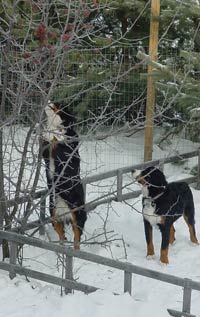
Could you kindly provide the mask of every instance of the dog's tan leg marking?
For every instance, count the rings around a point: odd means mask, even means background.
[[[55,230],[59,236],[60,240],[66,240],[64,229],[64,223],[62,221],[58,221],[56,218],[56,212],[55,210],[53,211],[52,224]]]
[[[169,241],[170,245],[171,243],[172,245],[175,240],[175,229],[173,225],[173,223],[170,229],[170,234]]]
[[[155,254],[154,249],[154,248],[153,244],[148,244],[147,247],[147,258],[149,256],[153,256]]]
[[[79,250],[80,250],[80,232],[78,228],[76,218],[73,212],[71,212],[72,216],[72,226],[74,234],[74,249]]]
[[[151,230],[149,234],[150,234],[150,240],[148,244],[147,245],[147,258],[148,256],[152,256],[156,253],[154,251],[153,238],[153,231]]]
[[[190,223],[189,225],[188,217],[184,215],[184,219],[187,224],[189,229],[191,243],[192,242],[196,244],[200,244],[199,243],[196,236],[194,229],[194,228]]]
[[[161,216],[161,219],[160,224],[164,225],[166,220],[166,217],[165,216]]]
[[[160,261],[165,264],[168,264],[169,263],[168,256],[168,248],[164,249],[161,249],[160,257]]]

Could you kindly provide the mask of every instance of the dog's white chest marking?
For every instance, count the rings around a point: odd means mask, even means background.
[[[147,186],[143,186],[142,189],[142,194],[144,198],[149,198],[149,191]]]
[[[144,198],[143,203],[143,217],[153,226],[154,226],[161,223],[161,216],[156,215],[155,210],[155,206],[150,198]]]
[[[69,223],[71,219],[71,214],[70,209],[66,202],[61,197],[56,195],[55,201],[56,209],[56,217],[58,221],[63,221],[65,223]]]
[[[65,132],[63,126],[62,121],[59,115],[58,115],[48,106],[45,107],[45,111],[47,118],[47,120],[46,127],[43,133],[43,138],[49,142],[50,142],[55,138],[59,141],[63,141],[65,138]],[[52,105],[50,104],[49,104],[50,106]],[[53,108],[53,105],[52,106]]]

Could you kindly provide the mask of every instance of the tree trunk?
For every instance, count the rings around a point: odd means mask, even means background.
[[[3,129],[2,127],[0,130],[0,229],[3,230],[7,227],[5,226],[6,211],[6,200],[4,184],[4,171],[3,166],[4,162],[3,141]],[[2,90],[2,97],[0,105],[0,123],[3,127],[3,124],[2,124],[5,120],[5,108],[6,94],[8,79],[8,63],[7,58],[5,64],[5,69],[3,85]],[[0,242],[2,245],[3,259],[9,257],[9,249],[7,241],[4,240]]]

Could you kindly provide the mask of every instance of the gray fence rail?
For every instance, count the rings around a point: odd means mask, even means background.
[[[183,288],[183,297],[182,312],[177,311],[170,309],[167,311],[173,316],[195,316],[190,314],[191,306],[191,296],[192,290],[200,291],[200,283],[189,279],[166,274],[134,265],[130,263],[115,260],[97,255],[82,251],[75,250],[64,245],[58,245],[38,239],[29,237],[11,232],[7,232],[0,230],[0,238],[10,242],[10,263],[0,262],[0,269],[8,271],[11,278],[14,278],[18,274],[61,286],[64,286],[66,294],[74,290],[78,290],[87,293],[94,292],[98,288],[73,281],[73,258],[77,258],[117,269],[124,272],[124,292],[129,292],[131,295],[132,289],[132,274],[140,275],[149,278],[172,284]],[[24,244],[59,253],[65,256],[65,279],[29,269],[23,267],[17,264],[17,252],[18,246],[24,245]]]
[[[116,177],[117,181],[117,189],[111,193],[109,192],[108,194],[98,198],[94,201],[86,202],[85,207],[88,212],[94,209],[98,206],[113,201],[119,201],[119,202],[138,197],[142,191],[138,190],[133,190],[127,193],[123,193],[123,189],[127,186],[123,185],[123,181],[124,175],[130,173],[134,169],[142,169],[149,166],[159,166],[164,170],[164,165],[175,161],[179,161],[195,157],[198,157],[198,164],[199,168],[196,176],[192,176],[184,179],[188,184],[197,182],[200,178],[200,150],[195,150],[195,151],[173,156],[163,159],[155,160],[139,164],[121,168],[84,178],[82,180],[86,193],[87,189],[87,185],[90,184],[114,177]],[[6,203],[7,208],[12,207],[16,205],[22,204],[32,200],[32,201],[40,199],[40,219],[37,221],[30,222],[23,226],[23,231],[29,230],[40,226],[40,234],[44,233],[43,226],[51,221],[49,217],[45,217],[46,205],[46,199],[48,195],[48,189],[44,189],[39,191],[38,191],[32,195],[28,194],[22,196],[15,199],[7,200]],[[21,231],[21,225],[12,229],[12,231],[17,232]]]
[[[77,258],[111,267],[120,270],[124,271],[124,292],[132,293],[132,274],[136,274],[164,282],[179,286],[183,288],[183,304],[181,312],[170,309],[168,311],[170,315],[179,317],[180,316],[190,317],[195,316],[190,314],[191,306],[191,296],[192,290],[200,291],[200,283],[187,279],[185,279],[170,275],[143,268],[127,263],[122,262],[81,251],[76,251],[64,245],[57,245],[34,238],[29,238],[13,232],[0,231],[0,238],[10,242],[10,263],[0,262],[0,269],[8,271],[11,278],[14,278],[16,274],[25,275],[29,277],[64,287],[66,294],[74,290],[78,290],[87,293],[93,292],[98,289],[93,286],[75,282],[73,279],[73,258]],[[138,190],[127,193],[123,193],[123,189],[127,185],[123,186],[123,178],[125,174],[129,173],[134,169],[141,169],[153,165],[163,168],[165,164],[170,163],[176,160],[181,160],[198,157],[198,172],[196,176],[192,176],[183,180],[189,183],[193,183],[200,179],[200,151],[196,150],[191,152],[162,159],[117,169],[104,173],[85,178],[82,180],[86,191],[87,184],[93,183],[113,177],[117,177],[117,190],[105,197],[101,197],[94,201],[86,203],[86,209],[89,211],[101,204],[111,202],[112,200],[121,201],[128,199],[137,197],[140,193]],[[65,279],[44,273],[36,271],[17,265],[17,253],[18,247],[25,244],[30,245],[47,250],[62,254],[65,258]],[[46,198],[48,194],[47,188],[32,195],[25,195],[16,199],[6,201],[6,206],[11,207],[31,201],[40,200],[41,220],[26,224],[25,230],[32,229],[41,226],[50,221],[49,217],[45,218],[45,214]],[[11,231],[16,231],[20,230],[20,225],[16,228],[11,229]]]
[[[189,183],[196,182],[200,177],[200,150],[196,150],[191,152],[169,157],[164,159],[155,160],[130,166],[117,169],[95,175],[87,177],[82,179],[82,182],[84,186],[86,192],[86,186],[93,183],[113,177],[117,177],[117,190],[110,194],[105,198],[100,198],[96,201],[86,203],[86,209],[89,211],[101,204],[109,202],[113,200],[121,201],[124,200],[137,197],[141,192],[140,190],[136,191],[131,191],[133,192],[123,194],[123,175],[130,173],[134,169],[142,169],[146,167],[154,165],[155,166],[160,166],[164,167],[164,164],[170,163],[174,161],[179,161],[195,157],[198,157],[198,162],[199,168],[197,176],[192,176],[183,180]],[[30,200],[34,200],[42,198],[46,195],[48,195],[48,189],[45,189],[38,191],[34,195],[27,194],[23,196],[16,199],[6,200],[6,207],[12,207],[16,205],[25,203]]]

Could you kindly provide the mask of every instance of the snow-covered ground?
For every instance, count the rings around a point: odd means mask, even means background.
[[[82,162],[82,170],[83,176],[99,173],[143,162],[144,154],[144,131],[141,130],[129,137],[122,135],[113,136],[100,141],[88,140],[87,139],[81,144],[80,151]],[[199,144],[191,142],[190,140],[186,140],[183,135],[175,136],[171,136],[166,140],[159,147],[159,143],[165,133],[163,129],[157,126],[154,131],[154,140],[153,159],[155,160],[159,158],[163,159],[171,156],[192,151],[195,149],[199,148]]]
[[[167,308],[181,310],[183,293],[181,288],[133,274],[132,285],[132,296],[123,293],[123,272],[107,267],[76,259],[74,259],[74,278],[81,282],[101,288],[88,296],[78,291],[73,294],[60,296],[61,291],[59,287],[20,276],[10,280],[6,271],[0,271],[0,316],[11,317],[51,317],[58,316],[83,317],[87,316],[104,317],[132,316],[141,317],[149,316],[160,317],[169,316]],[[184,278],[189,278],[200,282],[200,247],[190,244],[188,229],[183,219],[179,219],[175,224],[176,232],[176,241],[169,251],[170,265],[161,265],[159,261],[159,254],[161,238],[159,230],[154,229],[154,242],[156,253],[155,260],[146,260],[146,246],[144,237],[143,222],[141,214],[141,196],[126,203],[114,202],[109,205],[101,205],[89,214],[82,241],[89,240],[90,244],[83,244],[81,250],[124,261],[157,271],[178,276]],[[120,144],[118,151],[118,162],[112,166],[112,157],[108,161],[103,156],[103,146],[83,143],[81,151],[83,159],[83,174],[87,172],[88,168],[84,168],[84,164],[90,162],[86,154],[94,150],[97,154],[96,161],[93,160],[91,171],[98,170],[100,157],[103,168],[111,169],[140,162],[142,155],[142,144],[140,138],[135,138],[136,142],[129,151],[127,144],[119,140],[110,140]],[[62,276],[62,261],[56,254],[36,248],[25,246],[23,250],[24,266],[58,276]],[[192,188],[195,202],[196,214],[196,225],[197,235],[200,241],[200,192]],[[200,317],[200,292],[193,291],[192,296],[192,313]],[[166,171],[170,181],[182,176],[180,169],[169,164]],[[52,227],[48,224],[45,237],[40,237],[48,241],[57,239]],[[194,149],[194,145],[184,150],[183,141],[174,146],[173,154],[180,148],[184,152]],[[87,199],[92,200],[97,194],[92,185],[88,187]],[[184,173],[194,162],[186,162]],[[68,237],[71,241],[71,230],[68,226],[67,231]],[[167,151],[162,153],[162,157],[167,155]],[[154,157],[158,150],[155,146]],[[101,150],[97,153],[98,146]],[[111,189],[102,188],[106,191]],[[139,159],[139,148],[141,155]]]

